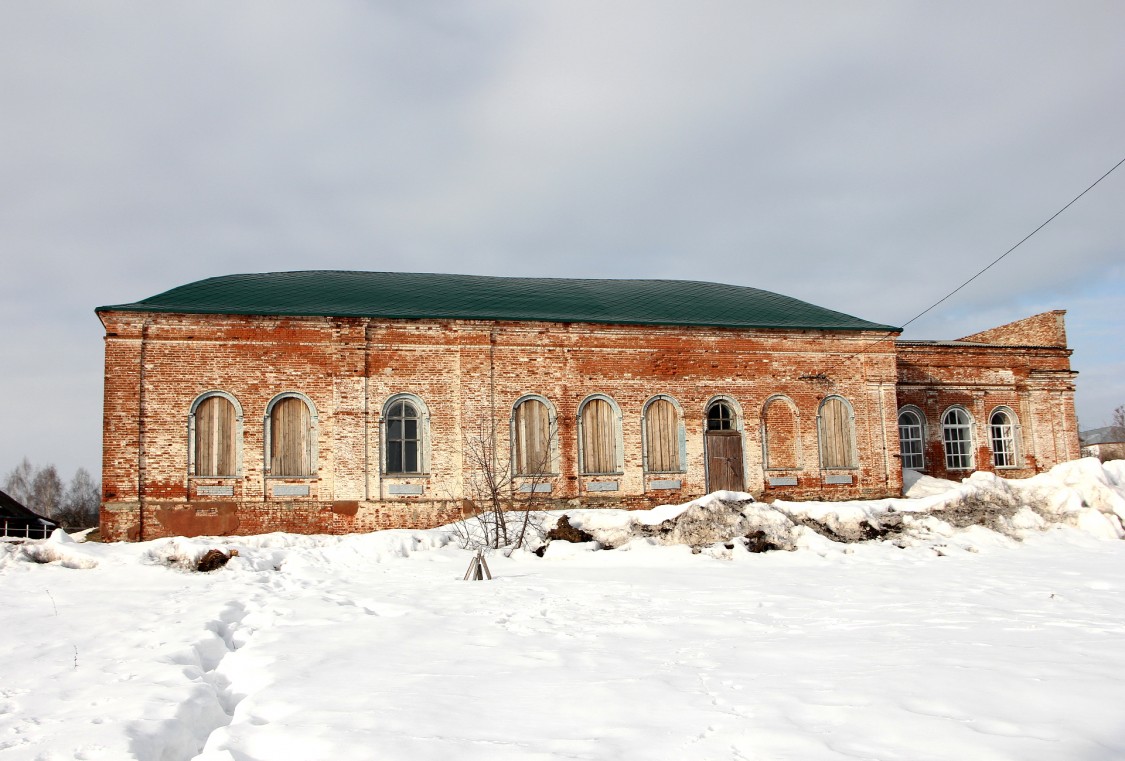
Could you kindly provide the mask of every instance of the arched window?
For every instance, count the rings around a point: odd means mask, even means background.
[[[920,470],[924,467],[923,444],[923,417],[917,409],[911,408],[905,408],[898,414],[898,426],[902,467],[909,469]]]
[[[537,396],[529,396],[518,399],[513,409],[512,424],[513,469],[515,476],[533,476],[553,473],[557,471],[556,447],[557,443],[557,417],[554,409],[545,398]]]
[[[316,473],[316,429],[317,415],[311,401],[304,395],[293,392],[286,392],[275,397],[268,406],[266,420],[266,442],[270,475],[278,477],[313,477]]]
[[[1015,467],[1017,463],[1016,436],[1016,426],[1014,413],[1008,408],[998,408],[991,413],[989,424],[993,463],[994,467]]]
[[[942,429],[946,468],[952,470],[963,470],[973,468],[973,462],[972,419],[967,411],[959,407],[953,407],[946,411],[942,418]]]
[[[644,430],[644,468],[647,473],[683,472],[683,455],[684,435],[680,411],[677,404],[668,396],[659,396],[649,400],[644,409],[642,423]]]
[[[854,430],[854,415],[850,403],[840,396],[831,396],[822,401],[818,414],[818,423],[820,442],[821,468],[853,468],[857,466]]]
[[[384,409],[384,467],[387,474],[411,475],[422,474],[427,471],[428,459],[428,442],[429,414],[421,399],[413,395],[402,394],[391,398]]]
[[[794,469],[799,467],[799,454],[798,417],[796,408],[791,400],[783,396],[775,396],[767,401],[762,414],[762,422],[765,463],[765,468],[776,469]]]
[[[737,417],[731,405],[723,400],[718,400],[711,403],[707,409],[706,427],[706,431],[724,431],[737,430]]]
[[[192,405],[189,415],[189,474],[201,477],[232,477],[238,475],[240,468],[240,449],[242,434],[242,410],[236,399],[226,392],[214,391],[200,396]]]
[[[620,412],[610,398],[600,395],[586,399],[581,406],[578,419],[580,454],[580,469],[583,475],[592,475],[618,473],[622,471],[620,441]]]

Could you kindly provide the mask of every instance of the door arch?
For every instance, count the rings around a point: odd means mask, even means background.
[[[714,398],[707,406],[704,421],[705,466],[708,492],[723,490],[745,491],[745,478],[743,462],[742,419],[735,401],[725,397]]]

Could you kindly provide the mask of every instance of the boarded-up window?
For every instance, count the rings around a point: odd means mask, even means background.
[[[617,424],[615,411],[610,403],[603,399],[592,399],[583,406],[581,414],[582,432],[581,444],[582,470],[584,474],[617,473]]]
[[[849,405],[841,398],[833,397],[826,400],[821,406],[819,415],[821,464],[823,468],[836,468],[855,467],[854,422]]]
[[[899,414],[898,425],[902,463],[903,468],[919,470],[924,467],[923,444],[923,429],[919,414],[911,410],[904,410]]]
[[[514,414],[513,441],[515,464],[515,474],[520,475],[533,475],[549,473],[552,467],[551,454],[551,446],[553,435],[550,412],[546,404],[536,399],[527,399],[517,406]]]
[[[421,452],[422,448],[421,429],[421,421],[416,407],[408,401],[397,401],[391,405],[386,418],[386,473],[391,474],[412,474],[421,472]]]
[[[1003,410],[997,410],[990,417],[990,432],[993,454],[993,464],[997,467],[1012,467],[1016,465],[1015,437],[1015,428],[1012,415]]]
[[[945,458],[946,468],[952,470],[971,469],[973,465],[972,422],[967,412],[958,408],[954,408],[947,411],[943,417],[942,424],[943,443],[945,448]]]
[[[668,399],[656,399],[649,404],[645,411],[645,449],[647,456],[647,471],[652,472],[678,472],[682,470],[680,459],[679,434],[679,421],[676,407]]]
[[[776,399],[769,403],[763,416],[764,434],[766,453],[766,467],[774,469],[793,469],[798,467],[798,451],[797,418],[795,410],[784,400]]]
[[[314,435],[309,408],[301,399],[294,397],[280,399],[272,408],[270,414],[270,444],[271,474],[275,476],[298,477],[307,477],[313,475],[312,456],[312,443]]]
[[[195,438],[194,442],[195,456],[195,476],[235,476],[237,467],[236,412],[234,405],[223,396],[213,395],[200,402],[195,411]]]

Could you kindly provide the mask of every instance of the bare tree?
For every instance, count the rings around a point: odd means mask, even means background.
[[[38,514],[70,528],[84,528],[96,525],[100,503],[100,486],[86,469],[80,467],[65,490],[54,464],[35,468],[26,456],[7,476],[4,482],[3,490],[22,504]]]
[[[79,467],[67,488],[62,500],[62,504],[55,518],[62,525],[73,528],[88,528],[97,525],[100,502],[100,487],[85,468]]]
[[[32,494],[32,483],[35,477],[35,469],[26,456],[8,475],[5,480],[3,491],[25,506],[30,506]]]
[[[552,424],[547,432],[545,445],[536,448],[534,456],[525,456],[526,463],[516,464],[510,447],[499,447],[492,421],[482,420],[474,433],[466,437],[465,450],[469,473],[465,483],[466,497],[478,512],[462,533],[463,544],[468,547],[498,549],[503,547],[520,548],[535,536],[542,533],[541,500],[554,476],[550,473],[551,453],[558,434]]]
[[[1113,427],[1125,429],[1125,405],[1121,405],[1113,410],[1111,425]]]
[[[32,492],[28,506],[31,510],[47,518],[54,518],[61,505],[63,494],[63,484],[54,465],[48,465],[37,470],[32,481]]]

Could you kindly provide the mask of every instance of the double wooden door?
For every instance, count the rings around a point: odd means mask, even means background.
[[[745,486],[743,464],[742,441],[741,431],[710,431],[705,434],[705,450],[707,465],[707,491],[712,492],[719,490],[743,491]]]

